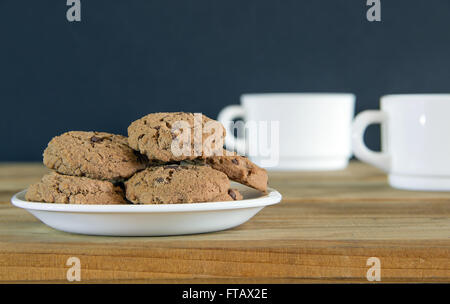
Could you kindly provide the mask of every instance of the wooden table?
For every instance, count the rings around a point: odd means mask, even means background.
[[[248,222],[234,229],[208,234],[168,237],[100,237],[69,234],[47,227],[25,211],[12,206],[9,201],[12,194],[38,180],[47,171],[41,164],[0,164],[0,282],[66,282],[67,259],[74,256],[80,258],[82,282],[234,283],[335,282],[367,282],[368,258],[377,257],[381,264],[381,282],[411,281],[416,282],[450,282],[450,193],[400,191],[390,188],[383,173],[364,164],[353,162],[346,171],[303,173],[270,173],[270,186],[280,191],[284,198],[280,204],[266,208]]]

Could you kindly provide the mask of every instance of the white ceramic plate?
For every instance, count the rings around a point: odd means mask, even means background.
[[[56,229],[72,233],[95,235],[126,236],[155,236],[203,233],[223,230],[235,227],[247,221],[266,206],[279,203],[282,197],[280,193],[273,189],[268,188],[268,194],[263,194],[258,191],[237,183],[232,183],[232,187],[238,189],[243,196],[244,200],[228,202],[214,202],[183,204],[137,205],[82,205],[42,203],[25,201],[26,190],[19,192],[10,199],[13,205],[25,209],[47,225]]]

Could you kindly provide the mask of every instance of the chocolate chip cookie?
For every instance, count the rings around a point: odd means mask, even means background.
[[[226,174],[230,179],[259,190],[267,192],[268,175],[265,169],[259,167],[248,159],[246,157],[240,156],[235,153],[224,150],[223,156],[214,156],[205,159],[206,163],[213,168]]]
[[[157,160],[165,162],[179,161],[189,159],[194,159],[200,156],[210,156],[215,155],[217,151],[221,151],[223,147],[223,141],[225,137],[225,128],[218,122],[198,113],[174,112],[176,113],[157,113],[149,114],[133,122],[128,128],[128,142],[131,147],[145,155],[151,160]]]
[[[136,152],[128,146],[127,138],[123,136],[100,132],[71,131],[55,137],[50,141],[43,155],[44,157],[43,162],[48,168],[53,169],[62,174],[77,176],[83,176],[95,179],[115,181],[127,178],[136,172],[145,168],[147,162],[145,157]]]
[[[79,177],[64,175],[54,172],[42,176],[44,177],[39,182],[30,186],[25,196],[26,200],[34,202],[59,203],[62,204],[125,204],[124,194],[122,189],[108,181],[104,181],[96,180],[84,177]]]
[[[230,183],[228,177],[223,173],[213,169],[208,166],[186,165],[166,165],[160,166],[149,167],[142,171],[137,173],[127,181],[125,182],[126,194],[127,199],[136,204],[169,204],[226,201],[238,200],[242,199],[242,195],[236,190],[230,188]]]

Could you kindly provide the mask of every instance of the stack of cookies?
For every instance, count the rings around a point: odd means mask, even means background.
[[[26,194],[27,201],[54,203],[89,204],[169,204],[240,200],[243,196],[235,189],[230,188],[230,179],[265,192],[267,188],[267,173],[244,157],[227,151],[222,148],[225,131],[221,124],[203,115],[181,112],[177,113],[153,113],[133,122],[128,128],[128,137],[101,132],[72,131],[53,138],[49,143],[43,154],[44,165],[53,170],[37,183],[30,186]],[[198,142],[211,144],[198,146]],[[180,142],[180,138],[188,139]]]

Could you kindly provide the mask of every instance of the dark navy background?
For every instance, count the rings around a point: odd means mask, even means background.
[[[227,104],[238,103],[242,92],[354,92],[357,96],[357,111],[378,107],[379,96],[390,93],[425,92],[450,92],[450,0],[382,0],[382,22],[369,23],[366,19],[366,0],[163,0],[82,0],[82,22],[69,23],[66,18],[66,0],[0,0],[0,66],[1,140],[0,161],[40,160],[42,152],[51,137],[68,130],[98,130],[125,134],[128,123],[150,112],[163,111],[196,111],[214,117]],[[366,138],[372,148],[380,145],[376,127],[371,127]]]

